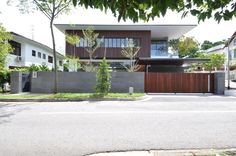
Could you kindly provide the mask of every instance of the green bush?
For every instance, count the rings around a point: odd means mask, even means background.
[[[6,69],[0,71],[0,86],[2,91],[4,92],[4,83],[8,82],[9,84],[10,82],[10,71],[8,70],[4,70]]]
[[[106,60],[105,57],[100,64],[98,70],[97,69],[96,80],[96,93],[101,96],[103,97],[103,96],[107,95],[110,90],[111,85],[109,69],[109,65]]]

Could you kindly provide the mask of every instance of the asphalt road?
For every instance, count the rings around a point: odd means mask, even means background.
[[[160,149],[188,149],[211,148],[236,148],[236,97],[206,96],[177,96],[171,95],[165,96],[157,95],[151,95],[148,99],[140,101],[126,102],[117,101],[115,102],[108,101],[102,102],[78,102],[56,103],[12,103],[0,102],[0,156],[79,156],[94,153],[108,151],[143,150]]]

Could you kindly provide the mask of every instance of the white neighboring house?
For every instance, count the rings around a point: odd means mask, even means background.
[[[53,50],[49,47],[36,41],[30,39],[18,34],[11,32],[13,39],[9,42],[15,50],[8,56],[6,67],[9,68],[24,67],[28,67],[32,65],[32,64],[37,65],[46,65],[51,69],[53,68],[54,64],[53,54]],[[63,69],[63,60],[64,56],[61,54],[57,52],[57,59],[58,69],[62,71]]]
[[[222,44],[215,46],[201,52],[204,52],[210,54],[225,54],[226,53],[226,49],[224,48],[225,46],[225,44]]]
[[[230,63],[231,65],[236,64],[236,30],[234,33],[228,41],[225,46],[226,52],[227,57],[228,55],[227,55],[229,51],[229,56]]]

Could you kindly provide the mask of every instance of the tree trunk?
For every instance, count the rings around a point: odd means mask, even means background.
[[[58,88],[57,86],[58,82],[57,71],[57,62],[56,51],[55,38],[54,34],[53,25],[54,17],[52,17],[50,23],[50,27],[52,39],[53,49],[53,53],[54,61],[53,59],[54,63],[54,93],[57,93],[58,92]]]

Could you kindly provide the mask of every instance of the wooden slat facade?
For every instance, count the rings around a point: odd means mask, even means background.
[[[145,75],[145,92],[150,93],[213,93],[214,91],[214,76],[213,74],[205,73],[161,73],[147,72]]]
[[[103,31],[99,31],[99,30],[95,32],[98,33],[99,33],[99,37],[110,38],[139,38],[140,40],[140,50],[138,54],[138,57],[150,57],[151,34],[151,32],[149,31]],[[66,43],[66,54],[69,55],[74,55],[74,54],[80,58],[81,59],[88,59],[89,57],[88,52],[86,52],[85,48],[81,47],[79,47],[73,48],[75,47],[67,42]],[[121,55],[121,52],[122,48],[114,47],[108,47],[110,48],[106,48],[106,57],[108,59],[124,59],[125,57]],[[101,47],[96,50],[94,54],[94,58],[99,59],[104,57],[104,53],[105,49],[104,47]],[[81,37],[83,37],[83,34],[81,30],[67,30],[66,33],[71,34],[76,34],[80,36]]]

